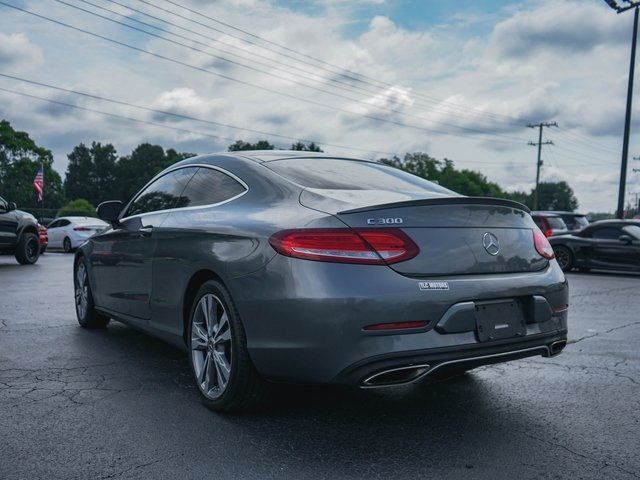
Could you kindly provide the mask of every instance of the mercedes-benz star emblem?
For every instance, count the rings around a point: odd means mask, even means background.
[[[482,243],[484,248],[490,255],[494,256],[498,254],[500,250],[499,242],[496,236],[492,233],[486,232],[483,236]]]

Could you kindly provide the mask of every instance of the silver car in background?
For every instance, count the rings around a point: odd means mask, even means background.
[[[435,375],[448,375],[486,364],[533,356],[556,356],[567,343],[568,286],[548,242],[523,205],[508,200],[464,197],[423,179],[379,163],[303,152],[260,151],[205,155],[181,161],[155,177],[125,207],[118,201],[101,203],[97,212],[113,227],[89,239],[76,253],[74,275],[77,319],[85,327],[104,327],[112,317],[186,349],[193,375],[204,403],[217,411],[243,410],[261,401],[267,382],[333,383],[372,388],[410,383]]]

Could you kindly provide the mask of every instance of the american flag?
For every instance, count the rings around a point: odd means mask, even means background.
[[[44,184],[43,167],[41,166],[36,175],[33,182],[33,187],[37,194],[37,200],[42,203],[43,199],[43,192]]]

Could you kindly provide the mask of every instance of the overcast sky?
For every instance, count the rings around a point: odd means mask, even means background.
[[[617,15],[602,1],[533,0],[529,1],[353,0],[169,0],[116,0],[128,9],[109,0],[1,1],[140,49],[127,47],[0,5],[0,73],[152,108],[284,136],[278,137],[154,113],[0,77],[1,88],[158,124],[138,123],[0,91],[0,115],[55,153],[55,169],[64,173],[70,148],[81,142],[111,142],[123,156],[139,143],[149,142],[183,151],[204,153],[224,150],[235,138],[250,141],[266,138],[284,148],[294,139],[316,140],[327,152],[371,158],[420,151],[454,160],[458,167],[477,169],[507,189],[531,189],[535,179],[535,148],[526,144],[537,139],[537,131],[525,127],[528,122],[556,120],[561,128],[545,130],[545,138],[556,145],[543,148],[542,180],[567,180],[575,190],[583,211],[615,211],[632,21],[632,13]],[[62,1],[173,40],[177,45],[72,8]],[[640,98],[634,109],[631,155],[640,155]],[[630,162],[628,193],[640,192],[640,176],[630,170],[640,162]],[[241,29],[249,35],[217,23],[212,18]]]

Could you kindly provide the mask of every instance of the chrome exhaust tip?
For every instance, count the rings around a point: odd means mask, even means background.
[[[367,388],[393,386],[411,383],[417,380],[427,374],[431,366],[427,364],[420,364],[418,365],[410,365],[382,370],[366,378],[361,381],[361,386]]]
[[[549,352],[549,356],[554,356],[559,354],[565,348],[567,344],[567,340],[558,340],[560,341],[553,342],[548,348]]]

